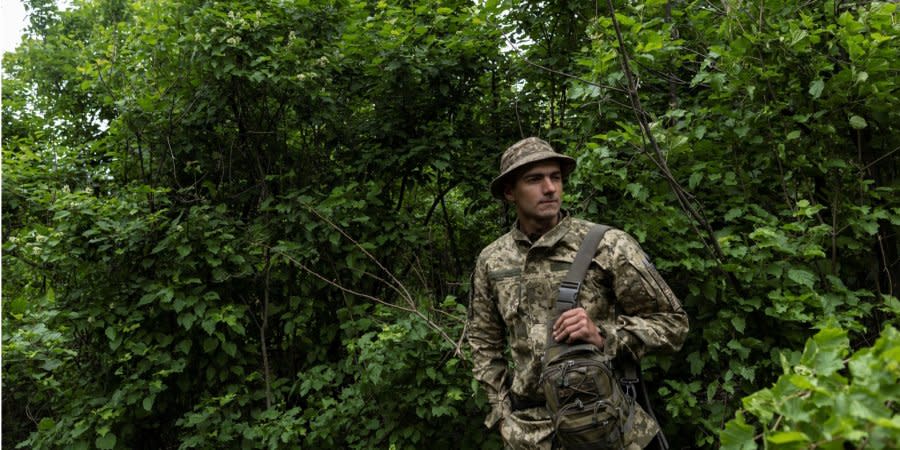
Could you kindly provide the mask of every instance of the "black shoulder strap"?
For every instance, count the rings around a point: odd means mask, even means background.
[[[605,234],[610,228],[609,226],[598,224],[592,227],[583,240],[572,264],[564,279],[560,284],[556,307],[557,312],[562,312],[576,307],[576,300],[591,260],[595,254],[597,247]]]

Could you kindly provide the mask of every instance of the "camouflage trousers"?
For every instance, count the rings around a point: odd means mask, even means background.
[[[512,412],[506,415],[499,426],[505,449],[510,450],[551,450],[553,442],[553,425],[549,410],[544,407],[524,409]],[[639,450],[650,443],[659,428],[653,419],[638,406],[635,411],[635,421],[631,432],[626,435],[630,442],[623,450]]]

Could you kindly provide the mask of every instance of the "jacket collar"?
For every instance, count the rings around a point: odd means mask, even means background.
[[[572,220],[569,214],[566,210],[560,210],[560,218],[556,226],[540,237],[540,238],[533,242],[525,233],[520,230],[518,219],[513,225],[510,231],[512,237],[518,244],[533,248],[536,247],[554,247],[570,229]]]

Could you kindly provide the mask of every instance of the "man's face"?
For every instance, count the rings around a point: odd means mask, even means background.
[[[507,185],[505,192],[506,199],[516,205],[518,218],[524,220],[542,222],[555,219],[560,211],[563,191],[562,175],[559,162],[552,160],[538,162],[526,167],[524,171],[519,175],[511,185]]]

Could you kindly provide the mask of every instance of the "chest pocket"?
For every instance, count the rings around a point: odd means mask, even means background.
[[[529,321],[534,324],[545,324],[550,313],[555,307],[560,284],[564,279],[572,263],[571,259],[558,256],[549,257],[542,269],[524,276],[523,297],[526,304]]]

